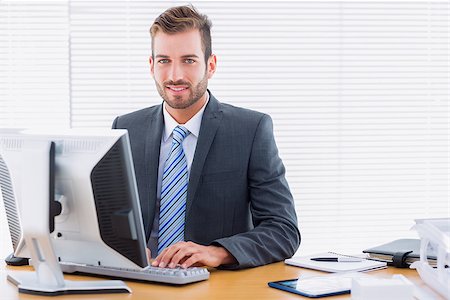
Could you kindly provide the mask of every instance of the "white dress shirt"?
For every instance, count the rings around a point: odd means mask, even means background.
[[[188,175],[189,177],[192,163],[196,147],[204,111],[209,100],[209,94],[207,91],[207,100],[203,106],[189,121],[184,124],[180,124],[170,115],[166,109],[166,102],[163,103],[163,109],[164,127],[161,140],[157,188],[157,197],[154,220],[148,245],[153,259],[157,256],[158,237],[159,227],[159,213],[160,207],[162,178],[164,169],[164,165],[170,153],[172,144],[172,133],[175,128],[180,125],[189,130],[189,135],[183,140],[182,145],[187,161]]]

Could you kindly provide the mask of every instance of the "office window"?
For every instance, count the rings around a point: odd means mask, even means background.
[[[45,1],[0,1],[0,126],[29,127],[37,124],[41,126],[68,126],[70,121],[69,50],[69,28],[68,1],[51,0]]]
[[[195,6],[213,21],[213,51],[218,57],[218,69],[210,84],[210,90],[221,101],[265,112],[272,116],[279,149],[287,169],[287,175],[295,200],[303,239],[300,253],[326,250],[353,252],[396,238],[416,235],[409,231],[415,218],[436,217],[450,217],[449,165],[449,3],[445,1],[380,2],[374,1],[331,2],[313,1],[283,2],[194,2]],[[65,43],[63,31],[67,31],[66,55],[61,53],[60,81],[69,83],[61,91],[64,95],[54,107],[60,107],[65,114],[59,121],[43,114],[26,124],[56,122],[73,127],[109,127],[115,116],[161,102],[149,73],[148,60],[151,45],[148,30],[154,18],[168,7],[186,3],[178,1],[93,1],[67,0],[67,23],[61,22],[60,29],[50,40]],[[8,109],[23,100],[18,93],[24,88],[14,74],[27,66],[18,64],[8,69],[0,68],[0,118],[1,126],[14,126],[22,112]],[[9,1],[0,1],[0,14],[9,16],[6,23],[0,19],[0,36],[2,41],[23,36],[16,28],[20,23],[13,12],[17,7]],[[0,66],[11,65],[15,58],[15,48],[2,42],[0,46]],[[41,101],[45,101],[47,89],[38,89],[39,85],[33,90],[34,100],[23,105],[23,110],[36,111]],[[32,11],[37,7],[20,0],[22,11]],[[39,32],[33,34],[38,42]],[[65,4],[58,4],[62,12]]]

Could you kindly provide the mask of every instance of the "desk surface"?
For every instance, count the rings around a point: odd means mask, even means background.
[[[290,266],[280,262],[261,267],[238,271],[211,270],[211,275],[209,280],[184,286],[170,286],[158,284],[125,281],[132,290],[132,294],[102,294],[58,296],[58,299],[125,299],[129,300],[138,299],[166,300],[171,299],[193,299],[197,300],[206,299],[255,299],[259,300],[270,299],[310,299],[268,287],[266,282],[295,278],[301,275],[326,274],[326,273]],[[18,293],[17,287],[6,280],[7,272],[13,270],[31,270],[31,267],[6,267],[4,262],[0,262],[0,299],[4,300],[27,299],[38,299],[42,297]],[[394,274],[402,274],[422,288],[436,296],[436,299],[441,299],[427,287],[424,284],[415,270],[405,269],[388,268],[388,269],[370,272],[370,274],[381,277],[389,277]],[[70,275],[65,275],[65,279],[72,280],[99,280],[98,276],[94,277]],[[324,298],[325,299],[352,299],[349,294]]]

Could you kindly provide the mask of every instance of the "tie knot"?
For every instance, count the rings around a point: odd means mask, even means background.
[[[173,140],[178,143],[181,144],[185,137],[190,134],[189,130],[182,126],[177,126],[173,131]]]

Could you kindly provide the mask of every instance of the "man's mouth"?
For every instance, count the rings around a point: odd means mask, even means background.
[[[169,85],[165,87],[169,89],[172,91],[177,93],[179,92],[183,92],[183,91],[188,89],[188,86],[175,86]]]

